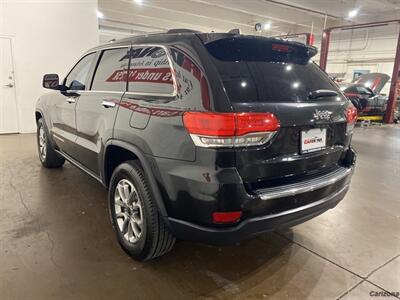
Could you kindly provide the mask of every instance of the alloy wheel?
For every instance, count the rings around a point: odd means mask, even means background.
[[[126,241],[130,243],[136,243],[142,235],[143,229],[142,206],[142,202],[138,193],[134,185],[130,181],[126,179],[121,179],[118,183],[115,190],[114,199],[114,206],[116,219],[119,229],[123,236]]]
[[[39,129],[39,153],[41,161],[45,161],[46,160],[47,150],[47,139],[45,131],[42,125]]]

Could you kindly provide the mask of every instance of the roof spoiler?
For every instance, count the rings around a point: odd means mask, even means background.
[[[238,34],[232,30],[227,33],[202,33],[198,35],[201,40],[205,45],[219,40],[233,37],[238,38],[244,38],[265,39],[274,42],[278,44],[284,44],[301,47],[307,51],[306,55],[310,58],[316,55],[318,52],[317,48],[314,46],[307,45],[303,43],[293,41],[289,41],[281,39],[271,37],[265,37],[249,35],[242,35]]]
[[[166,33],[172,34],[181,33],[193,33],[198,34],[203,32],[195,30],[183,28],[177,28],[175,29],[169,29]],[[231,34],[235,34],[239,35],[241,34],[240,29],[236,28],[232,29],[227,32]]]
[[[228,33],[233,34],[241,35],[239,34],[241,34],[240,29],[236,28],[234,29],[232,29],[228,31]]]
[[[184,29],[186,28],[179,29],[179,28],[177,29],[171,29],[166,32],[168,34],[172,34],[187,33],[191,33],[198,34],[203,32],[195,30],[189,29]]]

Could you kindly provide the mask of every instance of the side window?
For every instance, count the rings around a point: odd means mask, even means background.
[[[93,79],[91,90],[106,91],[118,91],[122,92],[126,91],[127,72],[129,60],[128,52],[128,48],[118,48],[103,51],[99,62]]]
[[[131,60],[128,81],[128,92],[151,94],[155,95],[160,94],[165,94],[172,95],[174,92],[174,84],[172,74],[172,70],[165,50],[161,47],[151,46],[140,47],[136,46],[136,47],[131,48],[130,54]]]
[[[358,93],[358,92],[355,86],[351,86],[347,88],[344,90],[346,93]]]
[[[361,86],[357,86],[357,92],[361,94],[365,94],[363,95],[367,94],[368,95],[372,93],[368,90],[368,89]]]
[[[65,86],[70,90],[85,90],[86,86],[86,84],[89,74],[90,69],[92,65],[95,55],[95,53],[91,53],[81,59],[70,72],[67,77],[65,81]]]

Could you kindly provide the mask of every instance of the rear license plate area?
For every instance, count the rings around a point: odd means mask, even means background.
[[[303,153],[308,153],[318,151],[326,148],[326,144],[327,130],[326,128],[315,128],[307,130],[301,131],[300,146],[300,151],[303,155]]]

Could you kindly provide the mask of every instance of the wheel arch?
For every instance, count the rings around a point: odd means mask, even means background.
[[[40,109],[36,108],[35,111],[35,117],[36,125],[40,118],[41,120],[41,117],[44,121],[44,115],[42,111]]]
[[[41,112],[37,111],[35,111],[35,117],[36,123],[37,123],[39,119],[43,118],[43,114],[42,116]]]
[[[133,145],[123,141],[117,140],[109,140],[105,145],[102,162],[102,179],[105,186],[109,189],[109,181],[112,174],[112,170],[108,170],[109,166],[108,161],[111,150],[117,148],[127,151],[133,155],[132,158],[136,158],[140,163],[143,169],[153,196],[156,201],[157,206],[161,216],[166,217],[168,216],[165,205],[158,187],[156,180],[149,162],[141,150],[137,147]]]
[[[44,128],[49,138],[49,141],[54,148],[58,150],[58,146],[55,142],[49,128],[45,118],[45,116],[42,110],[37,108],[35,110],[35,116],[36,126],[41,118],[44,125]]]

